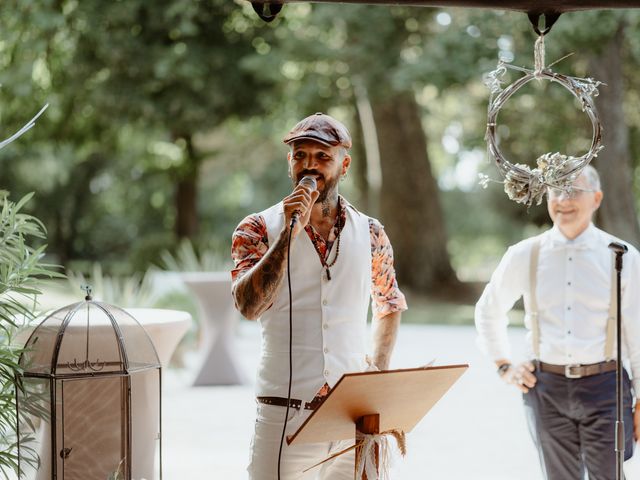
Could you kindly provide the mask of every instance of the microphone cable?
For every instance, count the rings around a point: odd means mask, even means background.
[[[290,407],[292,382],[292,330],[293,326],[292,317],[292,292],[290,270],[290,255],[292,232],[298,217],[294,215],[291,220],[287,248],[287,278],[289,298],[289,372],[288,389],[286,410],[279,448],[278,456],[277,479],[281,480],[281,461],[285,435]],[[301,404],[299,408],[303,408]]]

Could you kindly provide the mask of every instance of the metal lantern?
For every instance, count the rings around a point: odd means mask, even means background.
[[[26,343],[20,362],[23,373],[20,379],[22,386],[17,395],[20,478],[36,480],[153,480],[161,477],[161,366],[154,345],[143,327],[127,312],[115,306],[92,300],[88,290],[85,301],[69,305],[50,314],[34,329]]]

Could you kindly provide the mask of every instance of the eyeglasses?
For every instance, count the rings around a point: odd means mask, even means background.
[[[559,198],[564,195],[567,198],[575,198],[580,196],[586,193],[595,193],[596,190],[577,187],[567,187],[566,189],[554,188],[548,188],[547,191],[549,198]]]

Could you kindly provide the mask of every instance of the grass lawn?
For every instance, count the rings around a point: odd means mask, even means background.
[[[421,295],[407,295],[407,301],[409,308],[402,316],[402,323],[423,324],[456,325],[474,325],[474,304],[458,303],[431,298]],[[520,307],[512,311],[509,315],[511,325],[518,325],[520,326],[524,324],[524,312]]]

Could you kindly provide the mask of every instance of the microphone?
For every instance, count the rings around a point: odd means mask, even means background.
[[[608,248],[619,254],[623,254],[627,252],[628,251],[628,247],[624,244],[616,242],[611,242],[608,246]]]
[[[315,176],[311,175],[305,175],[298,183],[305,186],[312,191],[317,191],[317,182]],[[299,210],[295,210],[292,215],[291,222],[291,227],[293,227],[298,220],[301,212]]]
[[[616,254],[615,263],[615,267],[619,275],[622,268],[622,256],[628,251],[628,247],[624,244],[616,242],[611,242],[607,247],[612,250]]]

